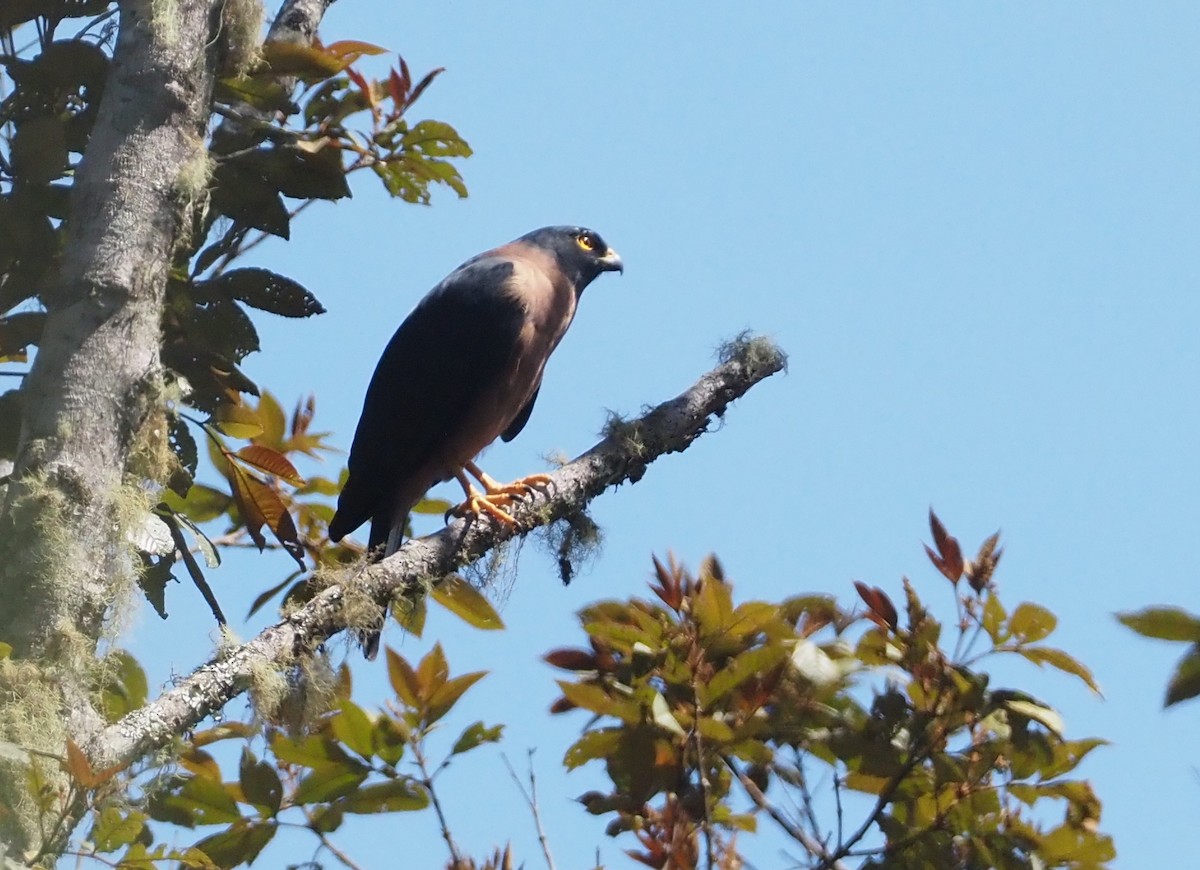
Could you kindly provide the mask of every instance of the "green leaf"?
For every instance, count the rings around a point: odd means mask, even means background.
[[[780,644],[772,644],[747,650],[734,657],[706,683],[700,683],[697,687],[702,705],[706,706],[719,702],[749,678],[768,672],[787,657],[787,650]]]
[[[1057,625],[1057,618],[1052,612],[1045,608],[1029,602],[1023,602],[1016,607],[1009,620],[1009,630],[1012,636],[1025,643],[1035,642],[1043,639],[1051,634]]]
[[[490,602],[470,583],[458,575],[450,575],[431,589],[430,596],[437,602],[472,626],[486,630],[504,629],[504,624]]]
[[[243,404],[237,404],[230,402],[223,402],[218,407],[211,421],[221,433],[233,438],[253,438],[263,433],[263,426],[259,420],[257,411]]]
[[[1048,647],[1025,647],[1018,652],[1027,659],[1040,666],[1046,664],[1063,672],[1077,676],[1097,695],[1103,695],[1091,672],[1086,666],[1062,650]]]
[[[126,813],[111,804],[104,807],[98,814],[89,837],[97,851],[102,853],[111,852],[128,845],[138,839],[144,829],[147,816],[135,810],[130,810]]]
[[[195,848],[203,852],[213,863],[222,868],[231,868],[252,863],[262,850],[272,839],[277,829],[275,823],[262,823],[244,822],[232,826],[224,831],[205,838],[195,844]]]
[[[427,713],[425,717],[428,723],[436,722],[446,714],[466,691],[488,672],[481,671],[467,674],[447,680],[431,694],[427,702]]]
[[[1164,706],[1171,706],[1177,703],[1197,696],[1200,692],[1200,645],[1192,647],[1179,663],[1168,684]]]
[[[993,589],[988,595],[983,607],[982,626],[987,633],[993,644],[998,644],[1007,639],[1007,632],[1005,628],[1007,614],[997,595]]]
[[[732,742],[736,739],[736,735],[730,726],[723,721],[707,716],[701,716],[697,722],[697,729],[702,737],[707,741],[723,744]]]
[[[454,506],[448,500],[433,498],[423,498],[412,508],[412,512],[419,514],[426,515],[443,516]]]
[[[291,103],[290,95],[276,79],[263,76],[239,76],[220,79],[215,84],[214,99],[227,105],[248,104],[263,112],[269,113],[286,109]]]
[[[406,660],[388,646],[386,653],[389,679],[394,692],[399,700],[408,707],[419,708],[422,702],[422,694],[421,682],[418,678],[416,672]]]
[[[452,755],[462,754],[486,743],[495,743],[501,740],[504,725],[485,726],[483,722],[479,721],[472,724],[463,731],[455,742],[451,750]]]
[[[1117,613],[1117,619],[1127,627],[1144,636],[1163,640],[1200,642],[1200,618],[1181,609],[1172,607],[1152,607],[1136,612]]]
[[[598,685],[591,683],[569,683],[559,678],[557,687],[563,690],[563,696],[576,706],[604,716],[613,716],[631,725],[636,725],[643,720],[641,709],[636,702],[612,696]]]
[[[352,750],[367,760],[372,759],[374,743],[373,739],[374,725],[369,716],[357,705],[348,699],[342,699],[338,705],[338,714],[332,718],[331,725],[334,735]]]
[[[252,603],[247,613],[247,618],[251,617],[269,601],[291,583],[300,572],[294,572],[284,578],[281,582],[271,587],[258,595]]]
[[[334,764],[350,764],[354,760],[341,747],[338,743],[319,734],[293,738],[277,731],[272,736],[270,741],[272,751],[277,759],[282,762],[312,768],[319,768]]]
[[[108,657],[108,664],[115,662],[117,666],[110,679],[104,686],[102,695],[105,715],[109,722],[115,722],[130,712],[144,706],[148,696],[148,685],[145,673],[135,658],[126,651],[118,650]]]
[[[187,515],[175,514],[171,518],[188,528],[191,533],[196,546],[202,555],[206,565],[210,569],[218,567],[221,563],[221,558],[215,546],[203,531]]]
[[[186,516],[195,523],[206,522],[224,515],[234,501],[230,495],[203,484],[193,484],[189,490],[186,498],[181,498],[171,490],[164,491],[162,495],[164,503],[176,514]]]
[[[277,814],[281,805],[283,789],[278,774],[272,765],[264,761],[259,761],[248,748],[243,747],[239,768],[239,782],[245,799],[269,816]]]
[[[401,598],[393,600],[390,611],[395,621],[406,631],[418,638],[422,637],[427,615],[426,595],[418,591],[413,591],[406,594]]]
[[[399,719],[394,719],[388,715],[381,715],[376,719],[374,734],[374,745],[376,755],[386,763],[394,767],[403,756],[410,740],[411,731],[405,722]]]
[[[190,777],[177,794],[164,798],[164,803],[185,813],[190,822],[189,826],[228,823],[242,819],[235,799],[222,783],[206,777]]]
[[[602,728],[587,731],[566,751],[563,761],[564,767],[569,771],[577,768],[590,761],[608,758],[616,752],[623,732],[622,728]]]
[[[410,778],[404,777],[364,787],[337,802],[346,812],[358,814],[423,810],[430,804],[429,795],[421,785]]]
[[[292,804],[308,804],[319,803],[342,797],[355,791],[367,777],[369,770],[358,762],[353,762],[348,764],[329,764],[314,769],[300,781],[292,798]]]
[[[286,433],[286,416],[280,403],[269,391],[263,390],[260,395],[257,409],[259,421],[264,431],[255,438],[255,443],[280,452],[286,452],[284,445],[284,437]],[[254,308],[254,302],[246,302]],[[225,277],[234,273],[225,273]]]

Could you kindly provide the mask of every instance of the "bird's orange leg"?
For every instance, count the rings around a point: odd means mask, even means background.
[[[536,489],[549,483],[551,479],[547,474],[533,474],[508,484],[501,484],[481,470],[474,462],[467,462],[455,475],[466,494],[466,499],[450,512],[457,516],[464,516],[469,513],[477,515],[486,513],[503,524],[514,526],[518,523],[504,508],[510,506],[520,497],[528,495]],[[484,492],[480,493],[465,475],[464,471],[475,477],[484,488]]]
[[[508,495],[510,504],[512,497],[528,495],[540,487],[545,487],[551,482],[551,478],[548,474],[538,473],[529,475],[507,484],[501,484],[481,470],[474,462],[466,462],[463,468],[477,479],[484,487],[489,496]]]
[[[477,516],[485,513],[503,525],[516,526],[518,522],[499,505],[507,506],[514,501],[515,495],[502,492],[493,493],[487,492],[481,494],[461,470],[460,470],[455,473],[455,477],[463,488],[467,498],[448,513],[461,518],[471,513]]]

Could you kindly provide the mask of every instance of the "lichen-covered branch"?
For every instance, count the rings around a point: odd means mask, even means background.
[[[162,747],[218,710],[249,686],[258,672],[290,666],[353,621],[353,610],[367,600],[381,606],[408,590],[475,561],[502,542],[577,513],[610,486],[639,480],[653,461],[664,454],[683,451],[733,402],[758,382],[783,369],[786,360],[781,351],[764,338],[742,339],[725,348],[722,362],[681,395],[655,407],[636,419],[610,422],[604,439],[584,454],[555,471],[546,492],[535,494],[514,510],[520,529],[501,528],[489,521],[458,520],[439,533],[411,541],[386,560],[324,590],[302,608],[250,640],[197,669],[192,675],[151,703],[106,729],[87,749],[97,767],[133,762]]]

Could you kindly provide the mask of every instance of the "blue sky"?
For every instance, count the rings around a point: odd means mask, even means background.
[[[1060,615],[1058,643],[1090,664],[1107,695],[1101,702],[1067,677],[1016,668],[1002,673],[1063,711],[1070,734],[1113,740],[1083,767],[1104,802],[1103,828],[1115,835],[1121,868],[1168,866],[1200,850],[1200,828],[1182,823],[1200,804],[1194,737],[1199,707],[1161,712],[1162,690],[1179,650],[1138,639],[1115,623],[1112,612],[1167,601],[1200,611],[1198,350],[1200,194],[1200,6],[1190,3],[843,4],[766,2],[750,4],[386,4],[341,0],[325,18],[324,39],[364,38],[404,54],[414,72],[447,67],[415,113],[452,122],[477,151],[462,167],[471,198],[440,192],[429,210],[390,201],[365,175],[355,179],[355,199],[313,208],[294,224],[292,242],[259,247],[256,262],[300,279],[330,310],[314,320],[262,322],[265,351],[247,370],[289,404],[310,390],[318,395],[318,424],[347,446],[377,354],[418,297],[462,259],[546,223],[594,226],[624,255],[626,274],[598,279],[550,366],[533,419],[517,441],[488,451],[484,467],[501,479],[543,468],[544,453],[578,454],[592,444],[608,409],[628,413],[676,394],[710,366],[715,345],[746,327],[772,335],[791,355],[790,373],[759,386],[687,453],[658,461],[640,484],[606,494],[594,507],[607,543],[591,569],[564,590],[545,554],[525,546],[502,604],[508,631],[482,635],[435,616],[425,640],[442,639],[453,669],[494,671],[466,696],[446,738],[476,718],[509,723],[503,748],[518,766],[535,746],[543,813],[561,867],[584,867],[598,847],[609,866],[624,866],[619,847],[571,799],[599,783],[588,771],[562,777],[557,764],[583,719],[546,716],[557,676],[537,656],[581,639],[573,613],[596,597],[641,595],[653,553],[673,553],[694,567],[708,551],[719,553],[743,598],[774,599],[815,589],[852,601],[854,578],[897,592],[905,574],[931,602],[949,603],[945,588],[920,551],[931,504],[968,550],[1000,527],[1007,547],[998,578],[1005,601],[1036,600]],[[465,848],[477,854],[510,837],[529,866],[540,866],[534,830],[497,753],[483,749],[446,773],[448,815]],[[157,680],[189,669],[210,647],[205,609],[191,589],[172,589],[168,624],[147,613],[131,633]],[[375,848],[404,854],[403,866],[438,867],[446,860],[431,816],[363,824],[340,842],[370,867]],[[231,614],[290,569],[281,554],[234,559],[211,579]],[[353,659],[363,700],[383,698],[384,671]],[[391,630],[386,640],[414,659],[428,646]],[[779,866],[778,854],[767,848],[757,866]]]

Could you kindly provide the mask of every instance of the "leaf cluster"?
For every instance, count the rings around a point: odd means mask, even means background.
[[[901,610],[882,589],[857,583],[866,611],[849,612],[825,596],[799,596],[777,603],[735,602],[732,586],[715,559],[706,560],[697,573],[655,561],[654,600],[605,601],[580,612],[587,648],[554,650],[546,661],[576,675],[559,683],[563,693],[553,712],[582,709],[592,716],[582,737],[566,752],[565,767],[601,762],[613,787],[580,798],[590,813],[612,816],[608,833],[637,839],[629,855],[652,867],[735,866],[736,837],[769,818],[802,849],[810,866],[831,868],[854,856],[872,867],[1102,867],[1114,856],[1110,839],[1098,831],[1100,804],[1087,781],[1069,776],[1100,740],[1068,740],[1054,708],[1019,690],[994,687],[977,663],[994,655],[1013,655],[1072,674],[1097,691],[1089,671],[1065,652],[1042,643],[1055,629],[1054,615],[1030,602],[1006,612],[992,579],[999,553],[995,536],[967,563],[957,543],[931,515],[935,546],[928,551],[933,565],[954,584],[957,638],[953,651],[941,646],[942,626],[906,579]],[[833,784],[823,798],[841,804],[856,792],[868,807],[857,825],[822,823],[814,811],[815,781]],[[971,590],[960,596],[956,587],[965,577]],[[809,808],[790,815],[782,806]],[[1047,805],[1063,807],[1054,820]]]

